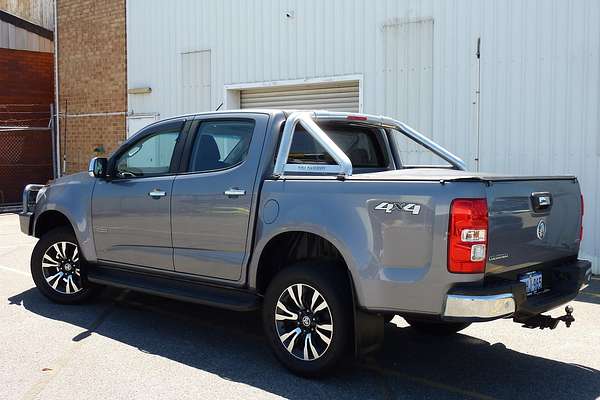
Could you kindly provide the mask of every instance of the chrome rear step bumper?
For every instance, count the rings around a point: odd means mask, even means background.
[[[574,260],[563,264],[550,266],[537,266],[536,270],[543,270],[551,282],[544,293],[530,296],[526,295],[525,285],[519,281],[509,280],[499,280],[492,283],[476,284],[460,284],[451,288],[447,295],[442,315],[442,319],[450,321],[467,321],[472,322],[492,320],[512,316],[516,322],[523,322],[533,317],[565,304],[574,299],[591,281],[591,262],[584,260]]]
[[[516,310],[516,304],[512,293],[503,293],[503,294],[480,296],[456,295],[447,295],[444,313],[444,317],[451,318],[474,318],[487,319],[500,318],[504,316],[512,315]]]

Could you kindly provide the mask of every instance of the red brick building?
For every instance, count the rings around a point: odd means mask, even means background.
[[[45,182],[53,177],[53,147],[51,131],[49,127],[51,105],[54,101],[53,33],[49,30],[9,13],[0,10],[0,198],[0,208],[20,203],[22,190],[25,184],[33,182]]]

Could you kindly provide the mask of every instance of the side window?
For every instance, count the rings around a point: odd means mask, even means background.
[[[118,159],[116,163],[116,174],[118,177],[125,178],[149,176],[165,174],[169,172],[171,161],[180,131],[173,130],[173,131],[158,132],[137,142],[127,149]]]
[[[233,121],[207,121],[201,123],[195,136],[194,142],[191,153],[188,172],[198,172],[225,169],[232,167],[244,161],[247,155],[254,128],[254,121],[244,121],[237,120]]]

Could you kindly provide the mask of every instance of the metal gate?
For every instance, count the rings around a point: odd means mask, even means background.
[[[44,183],[53,178],[53,150],[52,119],[50,105],[34,104],[0,104],[0,211],[14,211],[20,209],[23,188],[29,183]]]

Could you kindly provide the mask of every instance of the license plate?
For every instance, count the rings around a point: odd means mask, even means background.
[[[520,276],[519,280],[526,285],[526,295],[529,296],[537,293],[542,290],[542,272],[532,271],[534,272],[529,272]]]

